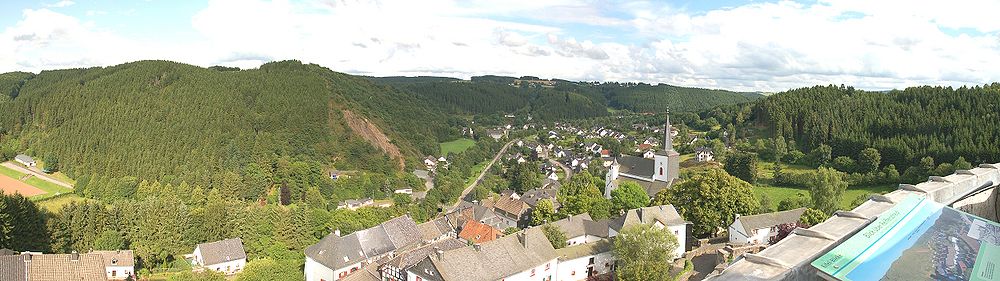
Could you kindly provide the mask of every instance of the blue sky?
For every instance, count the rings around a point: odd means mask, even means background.
[[[0,5],[0,72],[114,65],[137,60],[165,59],[203,66],[222,65],[252,68],[271,60],[294,59],[323,65],[336,71],[366,75],[434,75],[466,78],[480,74],[525,75],[587,81],[633,81],[749,91],[775,91],[820,84],[845,84],[876,90],[921,85],[977,85],[1000,80],[1000,24],[990,12],[1000,10],[1000,2],[989,0],[931,1],[872,1],[850,0],[787,1],[558,1],[358,0],[335,0],[77,1],[46,1],[3,1]]]

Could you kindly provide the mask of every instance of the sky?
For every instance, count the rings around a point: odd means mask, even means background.
[[[253,68],[270,61],[295,59],[352,74],[378,76],[411,76],[424,75],[466,78],[478,75],[533,76],[581,81],[643,82],[744,91],[773,92],[814,85],[843,84],[871,90],[898,89],[917,85],[970,86],[1000,81],[1000,22],[993,13],[1000,10],[1000,0],[914,1],[890,0],[746,1],[579,1],[510,0],[506,1],[392,0],[316,0],[98,1],[76,0],[24,1],[3,0],[0,4],[0,72],[43,70],[114,65],[139,60],[162,59],[207,67],[217,65]]]

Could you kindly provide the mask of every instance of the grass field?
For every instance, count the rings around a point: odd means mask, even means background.
[[[52,212],[56,212],[64,206],[74,202],[84,202],[92,199],[82,198],[75,194],[64,194],[64,195],[52,197],[42,200],[36,202],[36,204],[45,209]]]
[[[2,174],[15,179],[19,179],[26,175],[25,174],[15,170],[9,168],[5,166],[0,165],[0,174]]]
[[[450,153],[458,153],[462,152],[475,145],[475,141],[471,139],[465,138],[461,138],[456,140],[440,143],[441,151],[443,155],[447,155]]]
[[[480,174],[491,159],[487,159],[487,160],[477,164],[472,167],[472,175],[465,181],[466,185],[468,185],[472,183]]]
[[[809,197],[809,189],[802,187],[782,187],[774,186],[769,184],[773,178],[773,168],[775,163],[762,161],[758,163],[758,185],[754,187],[755,193],[759,198],[762,194],[766,194],[771,200],[775,207],[783,199],[799,196],[801,193],[808,201]],[[861,186],[849,186],[842,197],[840,204],[840,209],[845,210],[853,209],[852,202],[860,196],[872,193],[877,193],[882,194],[890,192],[896,189],[898,185],[889,184],[885,185]],[[782,164],[783,172],[797,174],[815,171],[816,169],[811,167],[800,165],[796,165]]]
[[[72,189],[61,186],[33,176],[22,182],[47,192],[43,194],[30,197],[30,199],[37,202],[55,196],[66,193],[71,193]],[[27,174],[25,174],[1,165],[0,166],[0,174],[19,180]]]

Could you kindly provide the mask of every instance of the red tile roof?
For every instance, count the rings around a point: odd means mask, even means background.
[[[465,224],[459,234],[459,237],[473,243],[483,243],[491,241],[503,236],[503,233],[499,230],[490,226],[473,220],[468,220]]]

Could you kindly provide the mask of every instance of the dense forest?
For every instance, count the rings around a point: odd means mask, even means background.
[[[453,138],[458,133],[446,115],[433,110],[427,101],[353,76],[336,73],[315,65],[304,65],[296,61],[268,63],[255,70],[208,69],[165,61],[144,61],[103,68],[44,71],[37,75],[26,73],[7,73],[0,76],[0,88],[10,96],[0,98],[0,132],[4,155],[27,152],[39,157],[54,155],[62,165],[62,170],[71,176],[96,175],[111,177],[133,176],[140,179],[172,181],[179,180],[207,186],[219,183],[219,175],[233,173],[247,181],[254,175],[273,173],[279,160],[313,162],[324,168],[357,169],[386,173],[396,169],[386,155],[355,134],[346,126],[342,110],[349,109],[360,114],[380,128],[409,160],[437,152],[439,139]]]
[[[1000,104],[1000,83],[982,86],[954,88],[948,87],[916,87],[886,92],[869,92],[843,86],[821,86],[791,90],[755,102],[752,106],[751,125],[765,127],[775,136],[794,141],[798,148],[808,151],[826,144],[832,149],[832,157],[857,155],[866,148],[876,148],[881,154],[881,165],[893,164],[900,168],[926,164],[928,156],[939,162],[952,162],[963,156],[972,163],[997,162],[1000,158],[1000,127],[997,109]]]
[[[443,111],[462,115],[512,113],[526,113],[546,121],[597,117],[608,115],[607,108],[640,112],[662,112],[670,108],[679,111],[695,112],[723,105],[745,103],[760,97],[756,94],[663,85],[652,85],[640,83],[598,83],[551,80],[555,85],[542,85],[538,83],[526,82],[514,85],[515,80],[538,81],[537,77],[476,76],[469,81],[438,77],[367,77],[373,81],[421,96],[431,101]]]

